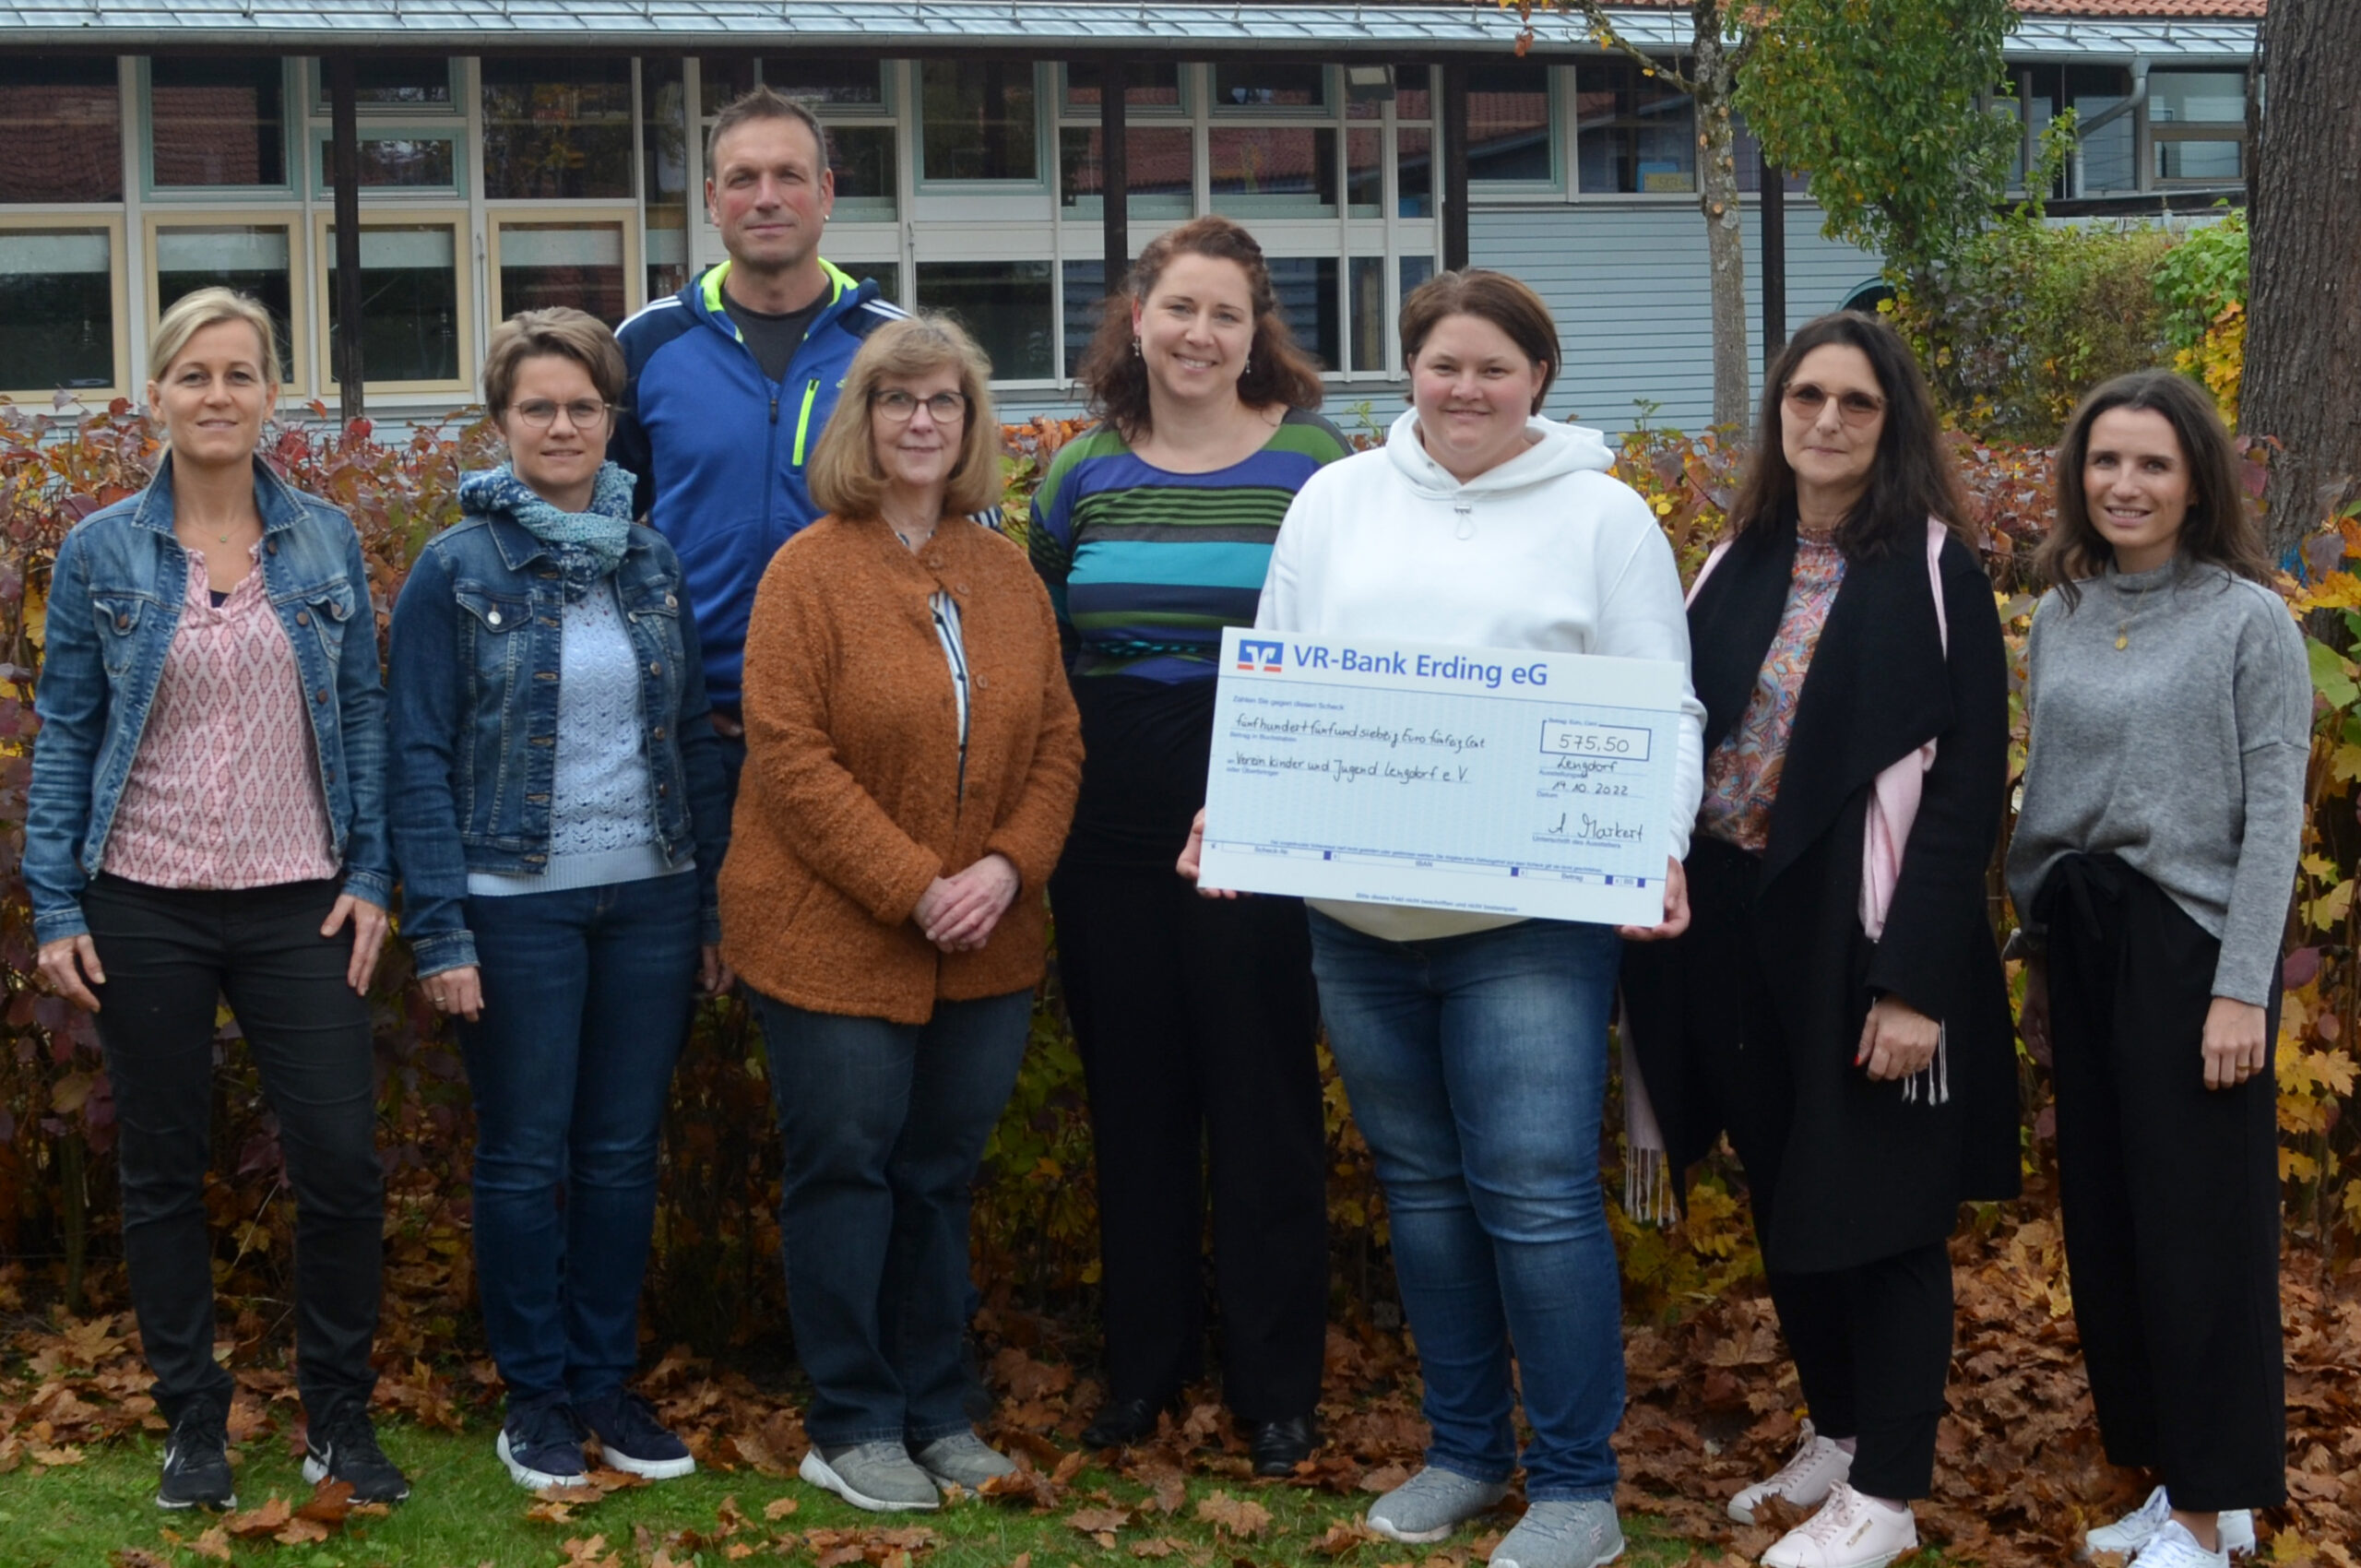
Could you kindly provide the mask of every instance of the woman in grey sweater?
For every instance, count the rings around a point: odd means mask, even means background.
[[[2254,1545],[2250,1510],[2284,1500],[2283,1372],[2278,1300],[2279,1206],[2272,1051],[2279,1009],[2279,951],[2299,847],[2312,701],[2303,645],[2243,503],[2232,442],[2204,392],[2184,377],[2156,371],[2115,378],[2088,396],[2058,446],[2057,524],[2039,558],[2055,586],[2038,606],[2030,638],[2031,746],[2007,875],[2029,965],[2021,1026],[2029,1048],[2054,1071],[2063,1218],[2077,1323],[2108,1458],[2160,1476],[2146,1505],[2087,1538],[2087,1550],[2137,1553],[2142,1568],[2201,1568]]]

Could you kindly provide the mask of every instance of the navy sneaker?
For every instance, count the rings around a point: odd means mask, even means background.
[[[685,1444],[660,1423],[648,1401],[631,1390],[619,1389],[611,1394],[584,1401],[575,1407],[577,1418],[599,1443],[606,1466],[649,1479],[673,1479],[694,1473],[696,1464]]]
[[[584,1483],[587,1470],[580,1443],[580,1429],[572,1407],[561,1396],[518,1403],[513,1400],[496,1443],[496,1453],[516,1484],[533,1491]]]
[[[166,1444],[156,1503],[160,1508],[177,1511],[198,1507],[223,1511],[236,1507],[232,1476],[226,1451],[226,1408],[215,1396],[202,1395],[191,1398],[174,1418]]]
[[[383,1453],[365,1408],[356,1402],[334,1413],[307,1432],[307,1452],[301,1470],[306,1482],[315,1485],[326,1479],[350,1484],[354,1503],[392,1504],[404,1501],[410,1494],[410,1483],[402,1471]]]

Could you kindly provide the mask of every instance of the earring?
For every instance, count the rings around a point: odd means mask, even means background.
[[[1133,350],[1135,357],[1144,357],[1143,352],[1142,339],[1135,335],[1133,343]]]
[[[1252,374],[1253,365],[1251,355],[1242,361],[1241,376]]]

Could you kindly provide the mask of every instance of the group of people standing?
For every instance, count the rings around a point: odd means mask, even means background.
[[[298,1209],[297,1352],[312,1476],[390,1503],[409,1490],[368,1420],[382,1215],[367,990],[395,899],[426,999],[457,1019],[477,1113],[472,1214],[487,1337],[509,1396],[496,1453],[520,1485],[562,1484],[603,1463],[663,1479],[695,1461],[631,1386],[667,1090],[697,992],[753,992],[783,1142],[781,1232],[796,1348],[813,1384],[802,1478],[870,1510],[929,1509],[1014,1467],[970,1423],[968,1191],[1024,1055],[1051,920],[1096,1134],[1109,1390],[1085,1443],[1141,1441],[1205,1368],[1207,1214],[1221,1384],[1261,1474],[1284,1477],[1314,1452],[1327,1299],[1320,1026],[1376,1162],[1433,1435],[1425,1467],[1369,1509],[1379,1534],[1434,1542],[1501,1502],[1521,1463],[1528,1508],[1490,1557],[1495,1568],[1597,1568],[1621,1551],[1611,1438],[1624,1406],[1618,1275],[1596,1157],[1619,992],[1636,1158],[1670,1180],[1726,1134],[1745,1170],[1771,1291],[1811,1417],[1793,1460],[1730,1502],[1741,1520],[1772,1497],[1817,1511],[1764,1555],[1772,1568],[1876,1568],[1916,1547],[1952,1349],[1951,1235],[1961,1202],[2014,1193],[2020,1147],[2009,999],[1986,884],[2008,788],[2008,674],[1997,612],[1923,377],[1893,332],[1849,315],[1803,327],[1767,374],[1750,478],[1685,605],[1670,546],[1596,434],[1538,417],[1562,351],[1543,302],[1499,272],[1442,273],[1404,302],[1410,407],[1360,455],[1329,424],[1251,235],[1206,217],[1149,243],[1082,362],[1097,428],[1061,449],[1035,497],[1026,552],[1003,535],[989,363],[954,322],[896,309],[819,257],[833,192],[825,130],[802,106],[758,88],[714,123],[707,200],[730,259],[612,333],[576,311],[528,311],[493,333],[481,380],[509,461],[461,484],[462,522],[429,541],[398,599],[381,686],[368,576],[350,524],[257,458],[278,362],[267,314],[224,290],[189,295],[159,325],[148,398],[168,436],[153,484],[72,531],[54,568],[25,857],[46,978],[96,1016],[120,1115],[126,1261],[167,1439],[160,1505],[232,1502],[203,1197],[216,997],[229,1001],[278,1116]],[[2007,870],[2025,959],[2024,1039],[2053,1072],[2074,1300],[2109,1455],[2162,1478],[2146,1506],[2089,1538],[2157,1568],[2221,1562],[2283,1493],[2271,1046],[2310,730],[2306,669],[2204,393],[2161,373],[2101,386],[2066,430],[2027,689],[2035,732]],[[1681,661],[1693,675],[1680,726],[1662,922],[1628,929],[1194,887],[1222,630],[1265,630]]]

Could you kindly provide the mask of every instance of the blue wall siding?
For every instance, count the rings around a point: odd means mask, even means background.
[[[1711,306],[1704,221],[1694,207],[1684,203],[1613,208],[1560,206],[1524,210],[1479,208],[1471,215],[1470,250],[1474,263],[1513,273],[1540,292],[1557,318],[1567,362],[1550,394],[1547,413],[1618,433],[1634,424],[1642,398],[1659,405],[1649,417],[1654,425],[1695,429],[1710,423],[1712,410]],[[1834,308],[1878,274],[1879,263],[1870,254],[1821,238],[1820,209],[1791,197],[1787,210],[1788,315],[1791,327]],[[1761,362],[1761,235],[1757,212],[1750,203],[1746,217],[1749,347],[1759,376]]]

